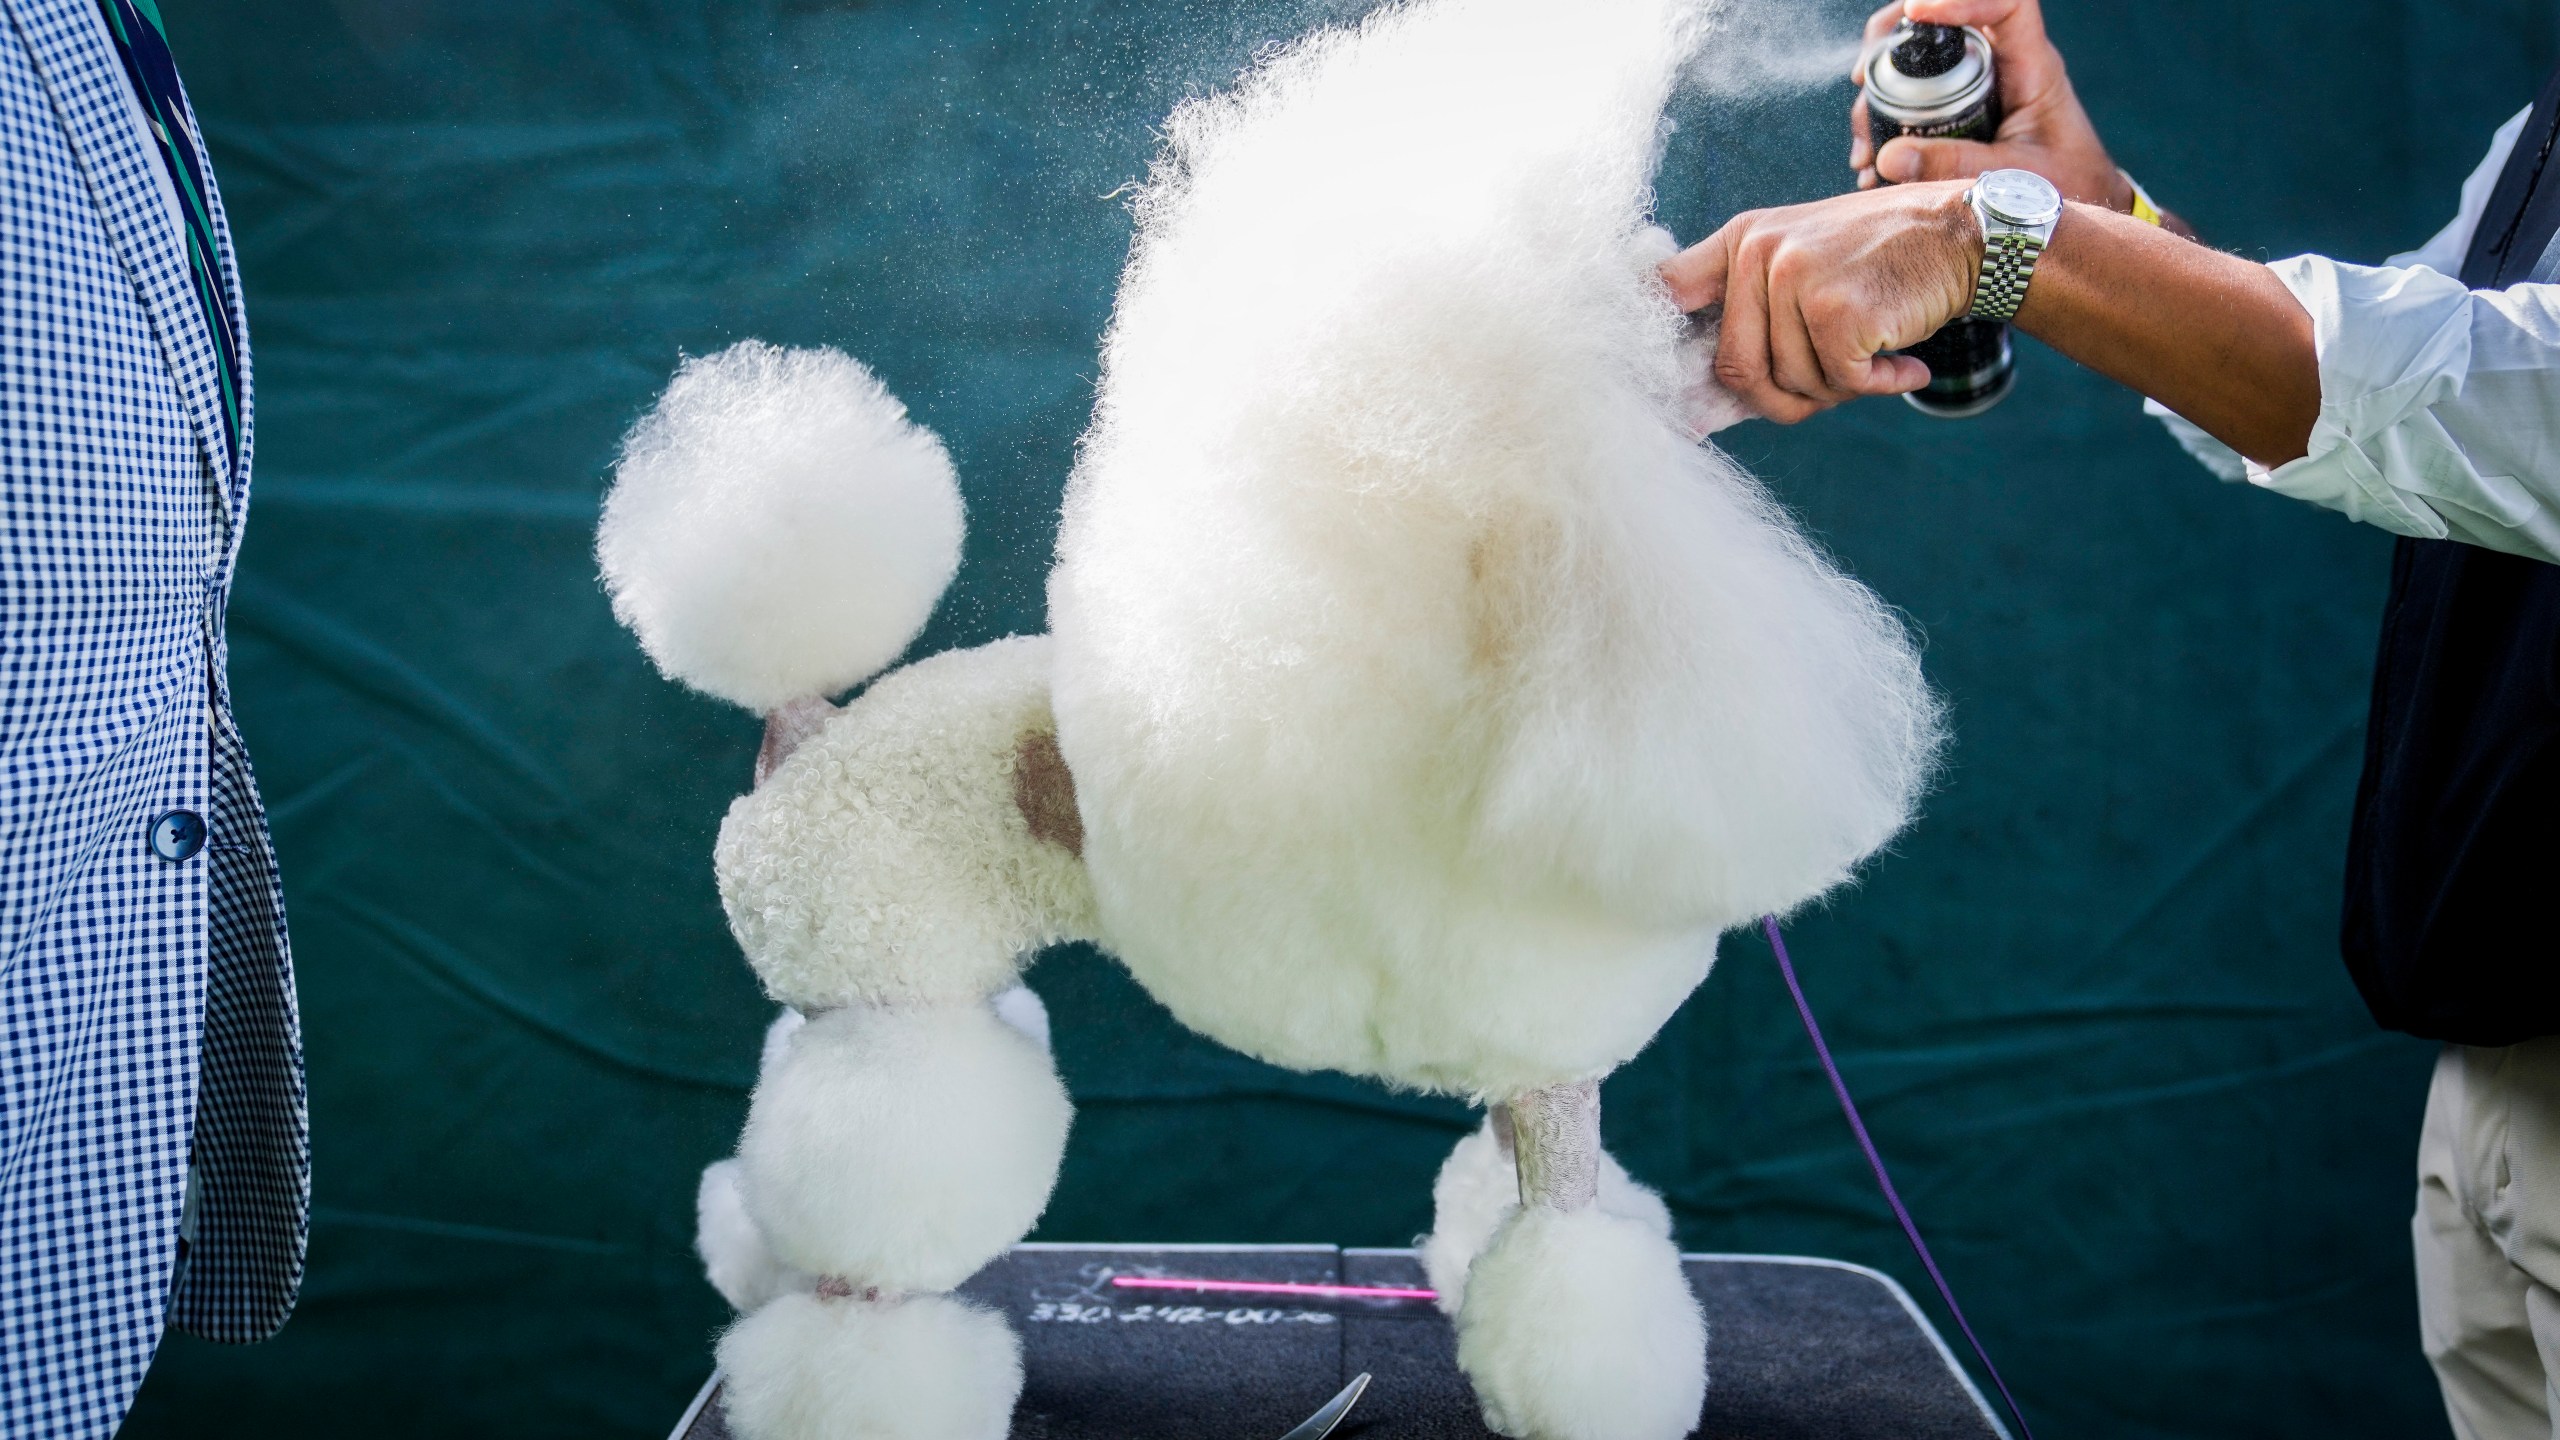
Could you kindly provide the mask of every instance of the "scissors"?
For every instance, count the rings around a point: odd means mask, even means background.
[[[1372,1376],[1364,1371],[1303,1422],[1283,1436],[1280,1440],[1323,1440],[1332,1433],[1356,1403],[1371,1381]]]

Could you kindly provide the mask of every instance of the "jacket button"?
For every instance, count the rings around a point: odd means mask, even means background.
[[[150,829],[149,844],[154,853],[166,861],[181,862],[191,859],[203,849],[207,834],[206,825],[200,816],[188,810],[174,810],[160,817]]]

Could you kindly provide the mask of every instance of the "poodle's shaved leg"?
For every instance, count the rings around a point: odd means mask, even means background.
[[[781,765],[796,748],[824,728],[838,714],[838,708],[822,696],[809,696],[787,702],[767,715],[764,737],[755,763],[754,782],[759,786]]]
[[[1597,1201],[1601,1165],[1598,1080],[1591,1080],[1533,1090],[1511,1098],[1506,1104],[1522,1203],[1567,1213],[1586,1209]]]

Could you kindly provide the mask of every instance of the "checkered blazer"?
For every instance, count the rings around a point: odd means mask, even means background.
[[[285,1320],[301,1278],[309,1164],[299,1036],[282,905],[265,819],[228,703],[223,615],[250,486],[246,333],[233,336],[240,359],[238,462],[231,460],[212,324],[194,293],[165,165],[140,128],[135,94],[93,0],[0,0],[0,494],[0,1116],[0,1437],[95,1437],[116,1430],[167,1323],[222,1341],[263,1339]],[[231,313],[241,313],[229,233],[207,186]],[[203,843],[154,844],[173,811],[204,821]]]

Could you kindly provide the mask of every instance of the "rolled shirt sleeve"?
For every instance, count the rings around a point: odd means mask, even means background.
[[[2371,268],[2305,255],[2270,266],[2312,317],[2323,401],[2306,456],[2274,470],[2255,465],[2153,400],[2144,405],[2202,465],[2228,481],[2246,481],[2402,534],[2458,540],[2545,560],[2560,560],[2560,448],[2550,432],[2560,423],[2560,287],[2532,283],[2497,292],[2470,292],[2454,279],[2497,179],[2528,117],[2521,109],[2495,132],[2487,154],[2463,185],[2456,217],[2421,247]]]
[[[2404,535],[2453,539],[2549,562],[2560,556],[2560,287],[2540,283],[2476,293],[2429,267],[2356,267],[2317,256],[2298,256],[2270,266],[2312,316],[2323,400],[2306,455],[2273,470],[2249,462],[2248,482]]]

